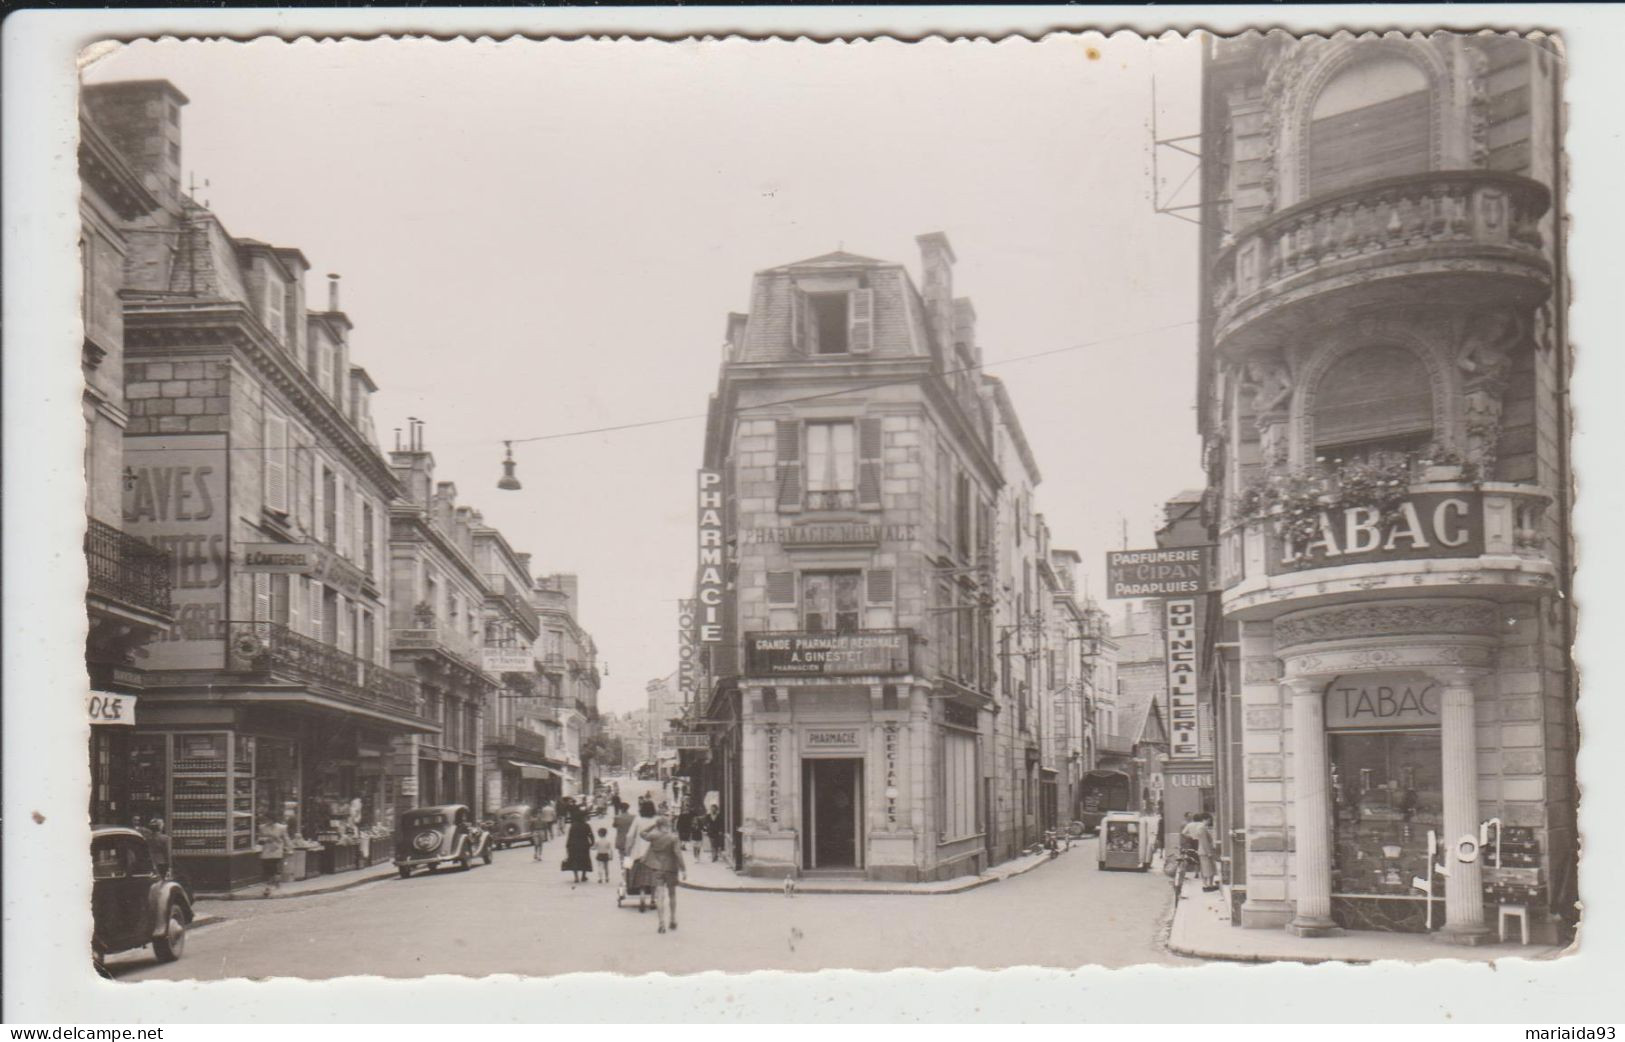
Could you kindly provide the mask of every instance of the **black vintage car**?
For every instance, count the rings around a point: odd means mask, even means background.
[[[134,829],[122,827],[98,827],[92,832],[91,853],[93,872],[93,956],[99,968],[104,955],[151,945],[160,961],[176,961],[183,952],[186,929],[193,919],[192,903],[183,885],[159,873],[146,835]]]
[[[432,871],[445,864],[455,863],[468,870],[477,858],[490,865],[493,857],[492,836],[475,820],[468,806],[455,804],[415,808],[400,814],[396,831],[396,855],[394,862],[402,879],[409,877],[416,868],[425,867]]]
[[[502,807],[495,812],[492,841],[499,850],[518,844],[532,842],[535,817],[535,811],[530,804],[516,804]]]

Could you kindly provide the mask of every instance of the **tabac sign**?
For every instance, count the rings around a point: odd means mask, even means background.
[[[1326,688],[1324,712],[1326,730],[1386,730],[1440,727],[1439,700],[1440,688],[1428,675],[1418,672],[1352,674],[1337,678]]]
[[[1215,575],[1215,546],[1205,545],[1163,549],[1111,551],[1107,554],[1107,598],[1123,599],[1128,598],[1191,596],[1217,590]]]

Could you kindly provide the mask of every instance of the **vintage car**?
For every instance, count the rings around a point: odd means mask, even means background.
[[[175,961],[183,952],[186,930],[193,919],[192,901],[181,884],[158,872],[147,837],[136,829],[121,827],[98,827],[92,832],[91,853],[93,872],[93,957],[99,969],[104,955],[151,945],[159,961]]]
[[[492,844],[500,850],[511,846],[532,841],[536,813],[530,804],[515,804],[500,808],[496,811],[492,832]]]
[[[415,808],[401,814],[396,832],[396,855],[394,862],[402,879],[409,877],[416,868],[425,867],[432,871],[444,864],[455,863],[467,870],[477,857],[489,865],[493,857],[491,835],[475,820],[468,806],[456,804]]]

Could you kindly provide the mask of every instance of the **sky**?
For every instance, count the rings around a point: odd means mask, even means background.
[[[183,113],[183,174],[233,235],[301,249],[312,264],[307,299],[325,302],[324,272],[341,273],[342,307],[354,323],[352,356],[381,386],[372,406],[384,450],[408,415],[423,420],[438,474],[545,573],[578,574],[581,618],[608,669],[599,704],[609,712],[641,707],[645,682],[676,668],[676,601],[687,594],[695,563],[692,477],[700,462],[706,398],[716,384],[727,312],[747,310],[753,272],[838,249],[904,263],[919,284],[917,234],[945,231],[956,251],[955,293],[973,299],[987,370],[1005,380],[1043,474],[1038,500],[1058,546],[1080,551],[1090,591],[1100,598],[1105,550],[1151,543],[1163,500],[1202,483],[1195,418],[1196,226],[1153,210],[1152,77],[1160,137],[1196,132],[1199,53],[1192,41],[1117,35],[997,42],[578,41],[138,41],[90,65],[86,82],[166,77],[191,99]],[[515,447],[521,492],[496,490],[504,439],[532,439]],[[1164,154],[1160,170],[1165,198],[1191,168]],[[669,418],[674,422],[593,435],[572,432]]]

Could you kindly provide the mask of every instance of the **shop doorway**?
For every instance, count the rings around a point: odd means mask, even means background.
[[[803,869],[861,868],[862,843],[863,761],[859,758],[818,758],[802,760]]]

